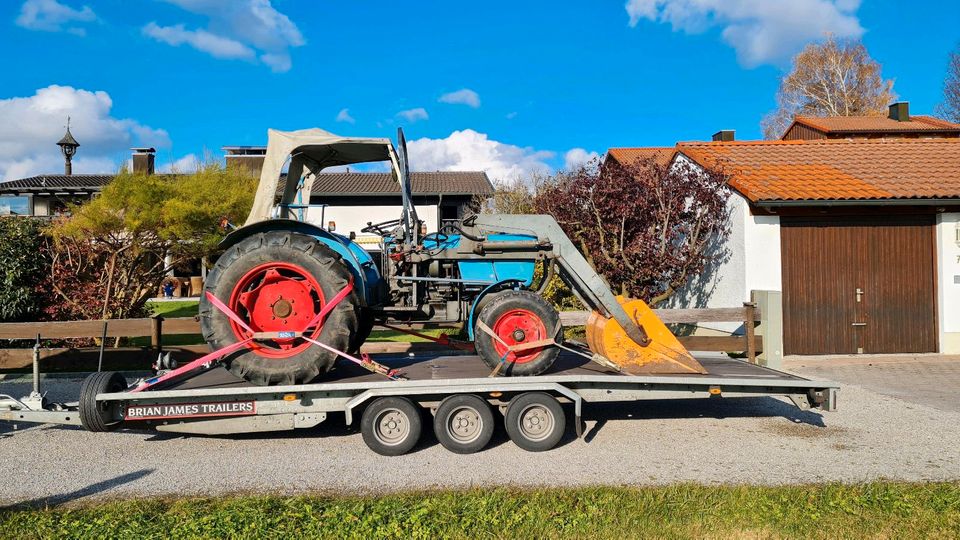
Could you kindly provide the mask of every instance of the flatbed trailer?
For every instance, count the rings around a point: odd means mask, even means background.
[[[835,410],[838,384],[813,380],[739,360],[717,356],[697,358],[709,371],[704,375],[635,376],[618,373],[571,353],[563,353],[549,372],[535,377],[491,377],[487,366],[475,355],[437,353],[412,355],[377,354],[378,361],[404,372],[407,380],[391,380],[348,363],[339,363],[320,383],[286,386],[254,386],[217,365],[162,390],[132,391],[120,373],[94,372],[83,384],[77,403],[47,403],[39,392],[39,378],[35,367],[34,393],[24,399],[0,394],[0,420],[33,423],[81,425],[90,430],[143,429],[205,435],[279,431],[313,427],[327,420],[329,413],[343,413],[348,426],[361,417],[360,431],[369,448],[383,455],[403,455],[414,446],[422,433],[424,410],[432,413],[434,431],[442,445],[457,453],[472,453],[485,447],[494,429],[494,410],[501,412],[508,435],[518,446],[531,451],[548,450],[558,443],[566,428],[566,414],[560,404],[572,404],[576,436],[582,436],[584,403],[623,402],[653,399],[726,398],[766,396],[784,396],[801,409]]]
[[[836,410],[837,383],[817,381],[727,357],[698,357],[708,374],[632,376],[618,373],[571,353],[564,353],[546,374],[530,377],[490,377],[489,368],[475,355],[442,353],[411,355],[376,354],[376,360],[403,372],[408,380],[392,380],[342,361],[318,383],[286,386],[253,386],[218,365],[162,390],[130,391],[119,373],[101,372],[89,376],[82,387],[78,403],[47,403],[39,393],[39,377],[34,377],[35,393],[24,399],[0,394],[0,421],[79,425],[91,430],[140,429],[207,435],[278,431],[311,428],[327,420],[329,413],[343,413],[348,426],[361,417],[361,435],[372,450],[385,455],[398,455],[410,450],[420,438],[425,410],[432,412],[434,430],[440,443],[458,454],[478,451],[487,444],[495,424],[493,411],[500,410],[509,437],[519,446],[530,451],[547,450],[557,444],[566,428],[566,416],[560,403],[572,405],[576,434],[582,436],[582,415],[584,403],[623,402],[653,399],[707,398],[712,399],[765,396],[784,396],[801,409]],[[111,380],[114,391],[103,391]]]

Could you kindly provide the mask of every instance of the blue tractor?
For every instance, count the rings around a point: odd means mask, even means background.
[[[586,334],[595,360],[635,373],[687,373],[704,371],[643,302],[616,297],[603,279],[595,272],[550,216],[478,214],[427,232],[414,207],[405,140],[400,129],[396,148],[389,139],[340,137],[316,128],[292,132],[270,130],[266,155],[253,207],[246,223],[223,239],[222,252],[207,278],[200,308],[201,331],[212,349],[217,350],[259,336],[227,360],[231,372],[257,385],[298,384],[313,381],[332,367],[338,352],[356,352],[377,323],[462,323],[479,356],[500,375],[537,375],[550,368],[560,351],[563,335],[558,312],[533,289],[536,266],[542,266],[541,289],[557,274],[593,312]],[[382,237],[382,260],[378,263],[352,239],[303,220],[315,176],[327,167],[386,161],[398,184],[403,203],[399,218],[387,222],[370,224],[362,231]]]

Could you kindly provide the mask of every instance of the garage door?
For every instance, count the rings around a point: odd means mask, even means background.
[[[786,354],[879,353],[937,352],[937,335],[935,288],[935,236],[933,216],[897,216],[859,217],[781,218],[784,325],[784,348]]]

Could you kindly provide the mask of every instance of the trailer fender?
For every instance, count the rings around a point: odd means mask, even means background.
[[[233,230],[221,241],[218,247],[223,250],[228,249],[246,238],[256,234],[271,231],[290,231],[315,237],[333,250],[342,257],[354,278],[362,304],[367,306],[379,304],[385,288],[383,280],[371,256],[361,247],[347,237],[335,234],[313,224],[290,219],[271,219],[254,223]]]

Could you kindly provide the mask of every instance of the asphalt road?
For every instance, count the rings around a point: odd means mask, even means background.
[[[224,437],[194,437],[148,432],[89,433],[77,428],[22,425],[17,429],[0,421],[0,504],[59,504],[78,500],[155,495],[180,496],[251,492],[294,493],[307,491],[369,493],[448,487],[497,486],[651,485],[677,482],[786,484],[831,481],[854,482],[881,478],[907,480],[960,479],[960,412],[904,400],[847,384],[841,389],[838,412],[802,412],[777,398],[660,401],[586,407],[587,433],[583,439],[574,439],[571,429],[558,448],[539,454],[520,451],[499,428],[489,448],[477,454],[464,456],[446,452],[429,433],[411,454],[395,458],[380,457],[367,449],[355,429],[343,426],[343,417],[335,415],[316,429],[270,435],[243,435]],[[53,400],[76,399],[80,380],[50,379],[45,382]],[[21,395],[29,391],[27,382],[0,382],[0,392]]]

